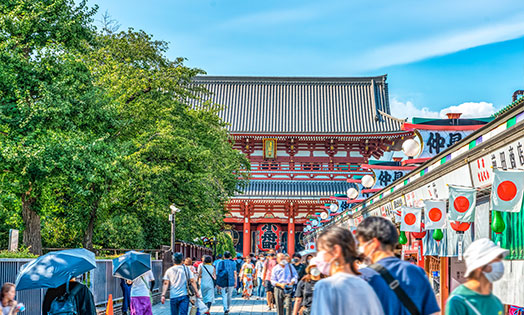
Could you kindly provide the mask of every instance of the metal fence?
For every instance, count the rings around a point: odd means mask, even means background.
[[[122,298],[122,291],[120,287],[120,279],[112,276],[112,260],[97,260],[97,267],[85,275],[81,278],[82,282],[88,286],[93,294],[96,305],[103,305],[107,302],[109,294],[112,294],[113,300],[118,300]],[[45,289],[39,290],[26,290],[17,292],[17,301],[23,303],[26,307],[25,315],[41,315],[41,307],[45,293]],[[28,259],[0,259],[0,285],[6,282],[10,282],[14,283],[18,272],[22,266],[32,260]],[[162,261],[158,260],[152,260],[152,271],[156,280],[154,290],[159,290],[161,285],[162,273]]]

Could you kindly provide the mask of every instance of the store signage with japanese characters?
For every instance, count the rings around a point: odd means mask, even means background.
[[[419,157],[424,158],[432,157],[439,154],[443,151],[447,149],[463,139],[474,131],[451,131],[429,130],[417,130],[421,137],[422,143],[422,151]]]

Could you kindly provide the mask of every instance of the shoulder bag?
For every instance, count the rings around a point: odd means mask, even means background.
[[[214,285],[215,287],[216,285],[216,279],[214,278],[213,277],[206,267],[206,265],[201,265],[201,268],[205,270],[212,280]]]
[[[184,271],[186,278],[186,285],[188,296],[191,297],[195,296],[196,294],[194,287],[192,286],[190,282],[190,278],[188,272],[187,273],[187,268],[184,264],[183,266]]]
[[[381,265],[377,263],[368,266],[372,269],[379,273],[386,282],[391,290],[393,290],[396,295],[401,302],[408,310],[412,315],[421,315],[417,307],[411,299],[401,287],[399,281],[393,277],[387,269]]]

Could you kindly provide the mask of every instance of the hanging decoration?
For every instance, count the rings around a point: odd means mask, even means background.
[[[505,229],[505,223],[502,217],[502,215],[500,211],[492,211],[493,215],[491,227],[492,231],[496,233],[497,234],[501,234]]]
[[[406,235],[404,231],[401,231],[400,234],[399,238],[399,242],[401,245],[405,245],[407,243],[407,239]]]
[[[449,212],[450,220],[464,222],[473,222],[475,217],[476,195],[476,189],[472,188],[468,188],[449,186]]]
[[[354,199],[358,197],[359,196],[359,192],[357,188],[353,187],[350,187],[347,191],[347,195],[349,199]]]
[[[366,188],[371,188],[375,184],[375,180],[374,176],[370,175],[364,175],[361,180],[361,184]]]
[[[435,201],[427,200],[423,203],[425,203],[425,219],[426,229],[430,230],[433,229],[440,229],[445,227],[446,223],[445,219],[446,215],[446,201]]]
[[[438,242],[440,242],[443,238],[443,233],[441,229],[436,229],[433,231],[432,238]]]
[[[468,230],[471,224],[470,222],[461,222],[455,221],[450,223],[451,228],[457,232],[458,236],[458,261],[462,261],[463,259],[463,244],[464,232]]]
[[[426,233],[426,229],[425,228],[424,223],[421,223],[420,230],[417,232],[413,232],[411,233],[413,237],[417,240],[421,240],[425,237]]]
[[[524,182],[524,171],[516,170],[508,170],[506,171],[498,169],[493,169],[494,176],[494,180],[491,192],[491,210],[506,212],[519,212],[522,207]]]
[[[400,229],[401,231],[412,232],[419,232],[421,227],[421,215],[422,209],[420,208],[415,208],[403,207],[401,211],[402,213],[402,217]]]
[[[258,248],[262,251],[267,251],[271,249],[278,250],[280,246],[280,234],[281,230],[280,225],[274,224],[260,224],[257,229],[259,237],[258,242]]]

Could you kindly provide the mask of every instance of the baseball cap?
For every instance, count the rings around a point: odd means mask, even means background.
[[[468,247],[464,253],[464,258],[467,268],[464,276],[468,277],[472,271],[476,269],[487,265],[496,258],[501,255],[504,257],[510,252],[506,249],[504,249],[497,245],[492,241],[486,238],[482,238],[471,243]]]

